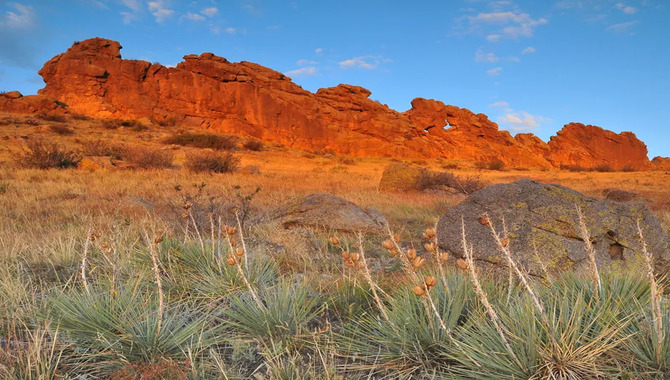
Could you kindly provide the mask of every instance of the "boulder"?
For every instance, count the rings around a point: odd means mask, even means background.
[[[428,170],[423,168],[401,163],[394,163],[386,167],[382,174],[382,177],[379,184],[379,191],[419,191],[425,187],[425,180],[428,175]]]
[[[435,194],[445,195],[468,194],[481,188],[480,181],[470,178],[459,178],[452,173],[433,171],[423,168],[402,163],[395,163],[386,167],[383,173],[379,185],[379,190],[386,192],[397,192],[420,191]]]
[[[276,211],[270,219],[278,220],[285,229],[306,228],[333,230],[345,232],[360,232],[378,234],[386,233],[386,219],[380,212],[370,209],[362,209],[355,204],[345,199],[329,194],[310,194]]]
[[[492,185],[470,195],[467,199],[450,209],[438,222],[437,232],[440,247],[459,257],[463,257],[462,238],[462,220],[465,227],[468,243],[473,245],[475,259],[481,266],[496,270],[507,269],[506,260],[496,245],[492,233],[483,216],[488,215],[489,220],[499,233],[503,230],[503,220],[508,232],[509,246],[515,258],[532,276],[543,276],[542,264],[552,273],[573,270],[577,272],[588,270],[588,258],[584,242],[580,234],[576,206],[582,210],[590,238],[596,251],[596,260],[599,267],[632,268],[640,264],[641,245],[635,222],[640,221],[649,252],[654,255],[657,274],[667,273],[670,256],[670,239],[658,220],[641,202],[616,202],[588,197],[566,187],[524,179],[512,183]]]

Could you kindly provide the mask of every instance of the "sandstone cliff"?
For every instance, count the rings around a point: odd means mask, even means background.
[[[370,99],[371,92],[361,87],[341,84],[312,93],[303,89],[283,74],[251,62],[232,63],[211,53],[184,56],[184,61],[173,68],[144,61],[122,59],[118,42],[100,38],[94,38],[75,44],[65,52],[48,61],[39,72],[46,84],[38,96],[0,100],[0,110],[12,112],[37,112],[40,104],[48,111],[55,104],[66,104],[68,111],[96,117],[174,119],[185,125],[260,139],[300,149],[326,151],[355,156],[378,156],[412,158],[429,158],[442,157],[455,160],[484,161],[502,160],[509,167],[549,168],[572,164],[591,168],[605,163],[617,169],[629,166],[642,169],[649,167],[646,146],[630,132],[616,134],[596,127],[570,123],[547,144],[531,134],[520,134],[513,138],[507,131],[499,131],[497,125],[486,116],[434,100],[415,98],[410,109],[402,114]]]

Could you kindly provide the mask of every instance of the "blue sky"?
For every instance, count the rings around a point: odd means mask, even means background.
[[[486,115],[510,132],[533,132],[545,141],[569,121],[597,125],[616,132],[632,131],[648,145],[650,158],[657,155],[670,156],[670,131],[667,112],[670,107],[670,4],[665,0],[577,0],[493,1],[489,0],[419,1],[215,0],[24,0],[0,1],[0,91],[18,90],[31,95],[44,85],[36,73],[45,61],[68,48],[73,42],[97,36],[121,41],[123,57],[176,65],[184,55],[209,51],[233,61],[249,60],[285,73],[310,92],[342,83],[364,86],[372,91],[371,97],[399,111],[407,110],[414,97],[433,98]]]

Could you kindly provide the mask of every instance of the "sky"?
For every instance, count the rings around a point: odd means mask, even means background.
[[[20,90],[23,94],[34,94],[45,85],[37,72],[47,60],[69,48],[73,42],[99,36],[121,42],[124,59],[141,59],[174,67],[184,55],[211,52],[234,62],[252,61],[284,73],[310,92],[344,83],[362,86],[372,91],[371,98],[401,112],[411,108],[410,100],[419,97],[435,99],[485,115],[513,134],[530,131],[546,141],[570,121],[596,125],[618,132],[631,131],[647,144],[650,156],[670,156],[670,127],[667,114],[670,105],[670,0],[548,0],[506,1],[476,0],[403,1],[395,0],[272,0],[0,0],[0,91]]]

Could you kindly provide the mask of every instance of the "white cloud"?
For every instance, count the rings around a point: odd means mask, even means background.
[[[221,28],[217,26],[214,26],[210,27],[210,32],[216,35],[219,35],[221,31]]]
[[[633,14],[637,12],[637,8],[630,6],[628,6],[622,2],[620,2],[616,4],[615,7],[623,12],[623,13],[628,14]]]
[[[494,53],[490,52],[484,52],[481,48],[476,51],[475,56],[475,61],[478,62],[482,62],[493,63],[498,61],[500,59]]]
[[[214,7],[209,7],[200,11],[200,13],[208,17],[212,17],[216,15],[218,12],[218,8]]]
[[[500,123],[509,125],[509,129],[514,132],[518,132],[531,130],[537,128],[541,123],[545,123],[549,121],[547,118],[540,116],[533,115],[524,111],[515,111],[511,109],[506,109],[506,114],[497,120]]]
[[[526,48],[522,50],[521,54],[530,54],[536,52],[536,49],[533,47],[526,47]]]
[[[504,101],[497,101],[499,102],[495,102],[489,105],[492,107],[508,107],[509,105],[509,103]]]
[[[606,28],[605,30],[616,34],[620,34],[624,33],[629,32],[632,28],[638,21],[636,20],[634,21],[626,22],[622,23],[614,24]]]
[[[362,56],[360,57],[356,57],[339,62],[339,66],[343,68],[359,68],[363,69],[372,70],[376,69],[383,63],[387,62],[391,62],[391,60],[382,58],[378,56]]]
[[[502,37],[498,34],[491,34],[486,37],[486,39],[490,42],[496,42],[500,40],[501,38]]]
[[[185,18],[192,21],[204,21],[205,19],[205,17],[199,14],[188,12],[187,14],[183,16]]]
[[[297,61],[297,65],[299,66],[310,65],[314,65],[318,64],[318,62],[310,60],[305,59],[301,59]]]
[[[497,68],[493,68],[486,71],[486,74],[490,76],[499,76],[503,70],[502,67],[495,67]]]
[[[509,11],[505,12],[498,12],[480,13],[475,16],[469,17],[469,21],[472,28],[476,29],[494,26],[500,28],[487,35],[487,40],[491,42],[496,42],[503,38],[511,38],[516,39],[522,37],[530,37],[534,34],[534,29],[538,26],[548,23],[548,20],[544,18],[534,19],[529,14],[516,11]]]
[[[286,72],[287,75],[292,77],[295,76],[312,76],[317,74],[319,69],[313,66],[307,66],[309,67],[304,67],[294,70]]]
[[[236,28],[232,27],[228,27],[224,29],[224,32],[228,34],[235,34],[239,31]]]
[[[0,16],[0,28],[12,30],[29,28],[33,26],[35,22],[35,13],[32,7],[17,3],[11,3],[16,12],[12,11],[7,11],[4,16]]]
[[[316,48],[315,51],[316,54],[321,54],[323,52],[323,48]]]
[[[156,22],[161,23],[170,17],[174,14],[174,10],[168,8],[164,0],[157,0],[155,1],[150,1],[148,4],[148,8],[150,12],[155,18]]]
[[[139,0],[121,0],[121,1],[123,4],[124,5],[130,9],[135,12],[139,12],[141,9],[141,5]]]

